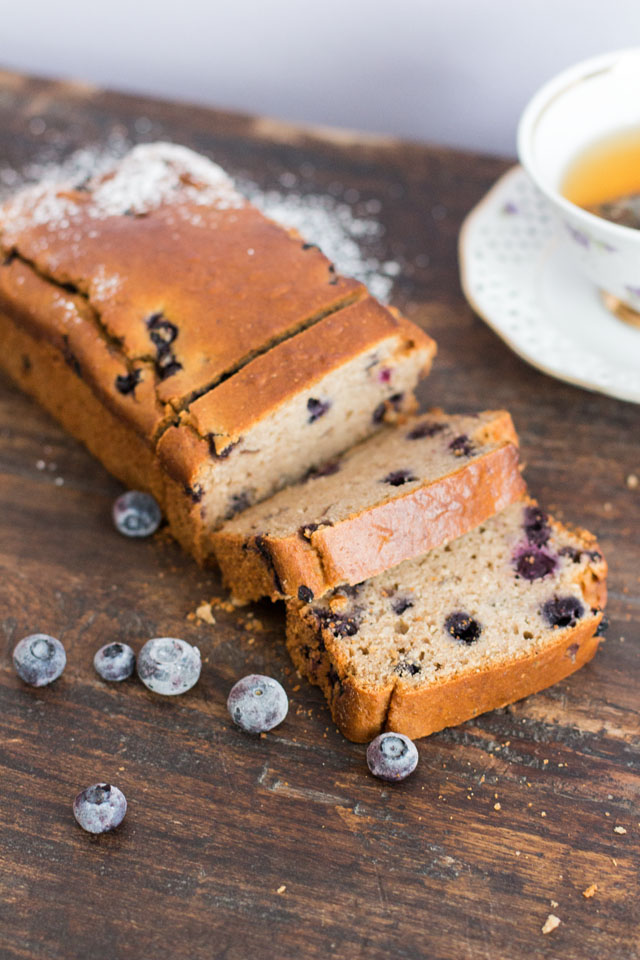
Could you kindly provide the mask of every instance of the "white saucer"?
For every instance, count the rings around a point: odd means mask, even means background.
[[[460,232],[459,255],[462,288],[471,306],[508,345],[524,359],[547,374],[576,385],[640,404],[640,330],[617,319],[604,307],[598,290],[585,279],[564,251],[553,220],[543,199],[520,166],[506,172],[466,219]]]

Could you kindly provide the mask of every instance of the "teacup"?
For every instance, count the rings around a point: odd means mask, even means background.
[[[518,127],[518,152],[521,163],[534,183],[546,198],[559,224],[564,243],[584,275],[606,295],[605,302],[615,308],[622,304],[632,311],[640,311],[640,230],[607,221],[571,203],[560,191],[568,167],[587,148],[599,140],[627,129],[640,129],[640,47],[599,56],[580,63],[563,72],[544,85],[534,96],[525,109]]]

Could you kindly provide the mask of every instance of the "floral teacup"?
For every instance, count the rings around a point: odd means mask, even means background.
[[[559,223],[564,242],[582,271],[614,303],[613,298],[635,311],[640,311],[640,230],[612,223],[582,209],[562,196],[560,189],[568,167],[587,147],[604,137],[629,129],[640,129],[640,47],[600,56],[583,62],[565,71],[544,85],[529,102],[521,118],[518,130],[518,150],[520,161],[535,184],[547,199]]]

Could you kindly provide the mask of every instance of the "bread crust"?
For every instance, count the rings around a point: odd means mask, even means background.
[[[399,359],[415,352],[423,353],[422,376],[429,372],[436,350],[436,343],[422,330],[403,318],[398,319],[372,297],[367,297],[326,317],[312,327],[277,345],[248,364],[234,376],[191,403],[182,421],[203,437],[212,436],[216,451],[220,454],[254,426],[259,417],[280,406],[351,360],[389,340],[396,340],[395,358]]]
[[[361,282],[340,276],[318,247],[269,219],[233,190],[222,205],[200,201],[197,180],[204,159],[183,149],[160,144],[136,148],[108,173],[91,179],[78,190],[66,186],[29,188],[0,207],[0,246],[6,255],[18,256],[59,286],[72,285],[109,335],[118,341],[129,360],[154,358],[158,348],[150,318],[161,317],[172,323],[176,334],[170,345],[179,366],[157,384],[158,399],[177,408],[273,344],[315,322],[319,318],[367,294]],[[147,162],[150,182],[160,163],[175,174],[175,187],[166,196],[134,210],[100,210],[99,198],[112,181],[126,175],[135,156],[132,186]],[[48,220],[47,210],[59,211]]]
[[[295,666],[309,681],[321,687],[328,701],[333,718],[343,735],[354,742],[367,742],[384,730],[394,730],[415,739],[461,723],[485,712],[502,707],[551,686],[580,668],[594,656],[600,641],[596,633],[606,601],[607,562],[600,556],[578,580],[585,600],[593,612],[571,628],[557,629],[554,641],[521,657],[451,678],[421,686],[399,677],[390,678],[386,683],[370,682],[351,674],[330,630],[320,626],[308,607],[296,601],[287,602],[287,648]],[[585,547],[598,550],[596,539],[585,531]]]
[[[298,596],[299,587],[305,586],[316,599],[338,584],[355,584],[458,537],[525,495],[526,488],[519,469],[517,438],[510,415],[505,411],[498,411],[490,424],[482,426],[473,438],[479,442],[493,442],[501,445],[448,475],[405,494],[374,505],[331,525],[321,525],[307,537],[297,533],[280,537],[260,536],[258,540],[223,528],[213,538],[214,551],[226,585],[238,600],[246,602],[268,595],[272,600]]]

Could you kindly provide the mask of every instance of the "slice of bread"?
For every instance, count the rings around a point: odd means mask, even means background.
[[[286,595],[308,601],[319,597],[338,584],[355,584],[457,537],[524,495],[525,487],[518,465],[517,437],[509,414],[505,411],[487,411],[475,416],[450,416],[436,411],[387,429],[318,468],[311,476],[229,521],[213,537],[213,547],[226,584],[237,600],[246,602],[266,595],[276,600]]]
[[[308,604],[292,599],[287,606],[287,646],[298,671],[323,689],[338,727],[351,741],[368,741],[386,728],[416,739],[544,689],[578,669],[594,655],[599,641],[596,634],[606,599],[606,563],[593,537],[585,531],[571,532],[541,511],[534,501],[526,500],[512,505],[460,539],[407,562],[356,587],[338,588],[321,600]]]

